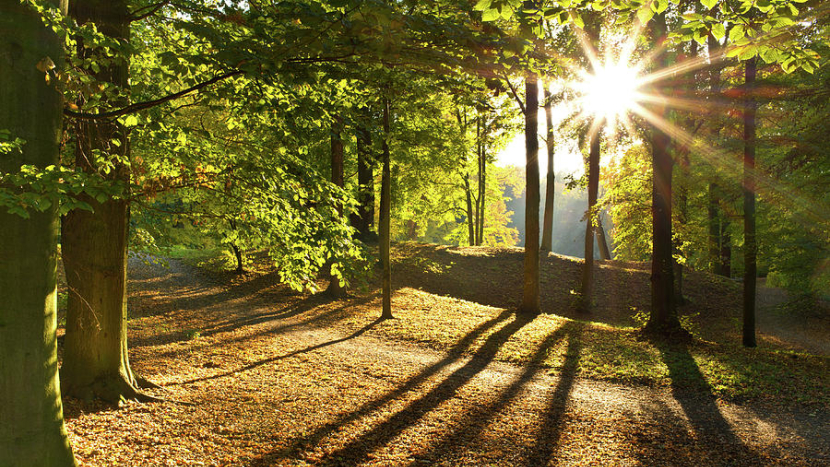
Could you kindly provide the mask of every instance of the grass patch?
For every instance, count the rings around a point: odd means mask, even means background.
[[[697,339],[689,344],[660,344],[641,339],[636,329],[570,319],[554,315],[541,315],[525,323],[508,311],[450,297],[443,297],[412,289],[402,289],[394,298],[395,319],[382,322],[374,331],[387,338],[415,342],[443,351],[483,356],[500,361],[523,365],[531,364],[549,368],[550,374],[557,374],[563,368],[576,368],[576,376],[618,383],[668,387],[677,389],[706,391],[717,397],[729,400],[762,400],[830,405],[828,358],[759,348],[747,350],[739,345],[725,345]],[[376,306],[358,306],[345,309],[353,326],[364,325],[378,315]],[[578,348],[578,352],[567,353],[569,348]]]

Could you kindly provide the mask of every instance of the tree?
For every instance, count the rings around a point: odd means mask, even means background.
[[[539,211],[540,197],[538,155],[538,97],[537,74],[529,70],[525,75],[525,104],[524,108],[525,124],[526,174],[525,248],[523,282],[523,298],[518,313],[525,315],[532,315],[540,313],[540,290],[539,286],[540,268]]]
[[[65,394],[85,399],[95,397],[114,402],[124,399],[154,400],[139,391],[139,381],[132,372],[129,362],[127,343],[127,302],[126,298],[129,212],[129,196],[126,192],[118,198],[97,197],[85,192],[78,196],[92,207],[92,211],[76,209],[66,214],[62,221],[62,253],[69,291],[64,358],[61,374]],[[80,171],[98,175],[113,183],[128,187],[130,179],[129,165],[130,149],[128,130],[121,122],[108,119],[79,119],[74,122],[74,165]],[[108,38],[125,45],[130,39],[130,13],[126,1],[83,0],[71,3],[70,14],[80,25],[91,23]],[[122,92],[128,87],[129,61],[125,55],[108,57],[103,47],[79,39],[77,62],[98,82]],[[122,96],[111,97],[103,95],[95,105],[123,106],[126,102]],[[92,95],[80,96],[79,107],[94,99]]]
[[[670,152],[671,137],[662,129],[652,123],[650,130],[653,174],[652,187],[652,227],[653,237],[652,246],[651,291],[651,313],[644,330],[651,333],[666,335],[682,330],[677,314],[674,298],[674,286],[672,248],[672,160]],[[665,11],[654,16],[653,40],[659,49],[666,39],[667,32]],[[667,115],[665,103],[659,102],[653,106],[652,111],[655,119],[664,120]],[[655,60],[655,66],[658,70],[666,68],[668,64],[665,52],[659,54]],[[655,88],[658,98],[665,95],[665,83]]]
[[[0,466],[76,466],[65,428],[58,377],[56,335],[57,292],[56,288],[57,232],[57,203],[44,201],[39,208],[20,213],[0,212],[0,331],[0,453]],[[0,49],[6,52],[0,56],[0,129],[9,132],[19,144],[0,141],[0,174],[18,172],[24,164],[43,169],[57,164],[61,126],[61,95],[55,87],[53,69],[61,64],[63,57],[61,41],[51,29],[44,26],[38,14],[28,5],[15,0],[3,0],[0,4]],[[9,190],[13,196],[19,191],[0,182],[0,191]],[[65,11],[66,3],[58,5]]]
[[[345,185],[344,176],[344,146],[341,137],[343,130],[343,120],[341,116],[336,115],[332,118],[331,127],[331,182],[342,189]],[[333,298],[341,298],[347,295],[345,286],[341,283],[340,278],[333,274],[331,270],[333,265],[329,264],[330,280],[326,293]],[[342,206],[337,206],[336,215],[343,216],[343,211]]]
[[[554,158],[555,146],[553,121],[552,116],[553,96],[549,87],[551,83],[543,82],[544,105],[546,124],[545,142],[546,148],[547,160],[546,189],[543,222],[543,228],[541,244],[541,250],[547,252],[552,252],[555,186]]]
[[[756,222],[755,199],[756,182],[755,163],[756,129],[756,110],[757,104],[755,98],[756,58],[752,57],[745,62],[744,105],[743,119],[744,123],[743,185],[744,203],[744,272],[743,295],[743,346],[756,347],[755,328],[755,303],[757,264]]]
[[[391,109],[389,97],[385,93],[382,100],[383,110],[383,124],[382,159],[382,169],[381,192],[379,225],[380,243],[380,253],[382,265],[382,319],[393,319],[391,304],[391,259],[390,255],[391,241],[391,187],[390,154],[389,146]]]

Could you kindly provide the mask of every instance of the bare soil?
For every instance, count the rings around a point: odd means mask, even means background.
[[[426,293],[455,304],[461,299],[496,308],[491,319],[470,333],[470,341],[487,328],[497,329],[472,356],[459,348],[442,353],[411,342],[389,341],[374,331],[383,323],[369,318],[357,321],[341,311],[359,306],[380,314],[380,299],[375,289],[333,302],[323,296],[296,293],[280,285],[276,271],[240,275],[212,274],[171,259],[169,268],[130,261],[130,340],[132,369],[163,387],[153,393],[177,402],[142,404],[127,402],[121,408],[69,399],[64,401],[69,434],[77,456],[83,465],[510,465],[676,465],[681,466],[830,465],[830,414],[825,407],[725,402],[699,391],[619,385],[577,378],[567,364],[554,375],[542,368],[495,362],[494,355],[500,344],[521,325],[510,312],[518,288],[516,252],[493,249],[458,249],[400,245],[393,305],[406,306]],[[640,264],[618,270],[607,263],[599,267],[598,296],[609,298],[596,305],[593,317],[613,324],[630,322],[632,307],[646,307],[642,287],[632,287],[624,277],[648,274]],[[575,260],[551,256],[545,263],[545,310],[568,316],[571,312],[569,288],[578,278]],[[723,313],[723,303],[713,304],[706,296],[719,288],[732,290],[736,285],[703,275],[687,291],[694,314]],[[761,333],[762,342],[809,351],[809,344],[776,332],[774,325]],[[557,338],[567,342],[568,352],[579,352],[578,341],[565,329]],[[488,256],[488,262],[476,261],[475,255]],[[797,324],[786,331],[798,334]]]

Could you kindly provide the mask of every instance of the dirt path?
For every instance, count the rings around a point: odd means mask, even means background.
[[[439,353],[416,345],[382,341],[372,332],[373,322],[355,330],[332,318],[339,307],[352,306],[352,302],[328,302],[320,297],[299,295],[274,286],[276,277],[266,275],[225,286],[198,271],[173,260],[168,270],[131,263],[131,357],[136,371],[165,386],[160,395],[195,404],[130,404],[119,410],[67,401],[68,428],[77,456],[87,465],[686,465],[830,465],[830,416],[824,408],[744,406],[720,402],[700,393],[624,386],[578,379],[567,363],[556,378],[543,369],[498,363],[486,345],[470,357],[459,352]],[[501,326],[488,340],[512,333],[515,321],[491,321],[481,326]],[[570,352],[579,353],[577,342],[564,334]]]

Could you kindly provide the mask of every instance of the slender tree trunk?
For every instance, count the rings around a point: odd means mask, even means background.
[[[372,229],[374,221],[374,205],[375,201],[374,192],[374,179],[372,158],[370,154],[371,146],[371,136],[368,130],[360,126],[357,130],[358,186],[358,211],[356,221],[352,223],[357,228],[360,238],[365,241],[372,237]]]
[[[707,199],[708,208],[707,210],[708,230],[709,235],[708,242],[709,257],[711,264],[711,273],[722,275],[723,274],[721,266],[720,253],[721,225],[718,213],[719,209],[718,185],[714,183],[708,184]]]
[[[552,235],[554,212],[555,182],[554,163],[554,155],[555,149],[554,132],[552,116],[552,95],[550,91],[548,82],[543,82],[544,101],[544,105],[546,121],[546,133],[547,167],[545,203],[543,222],[543,230],[541,244],[541,250],[547,252],[552,251]]]
[[[680,152],[680,169],[678,172],[677,208],[678,206],[677,219],[678,225],[685,228],[688,222],[688,184],[690,160],[689,157],[689,146],[684,146]],[[678,306],[684,303],[683,288],[684,268],[681,262],[674,258],[674,275],[675,285],[674,289],[675,297],[675,302]],[[674,243],[674,252],[677,257],[682,256],[681,243],[681,239],[677,238]]]
[[[388,142],[390,135],[390,103],[388,97],[383,97],[383,121],[384,139],[382,145],[382,170],[380,216],[379,222],[380,238],[380,254],[383,268],[382,275],[382,319],[388,319],[393,318],[391,304],[391,260],[390,256],[391,240],[391,185],[390,162],[390,152]]]
[[[539,182],[540,178],[538,162],[538,94],[537,75],[533,72],[526,72],[525,133],[526,157],[526,197],[525,232],[526,236],[524,260],[523,295],[522,303],[518,311],[526,316],[540,313],[540,291],[539,287],[540,271],[540,244],[539,213],[540,195]]]
[[[74,210],[67,213],[62,222],[62,252],[69,291],[64,357],[61,373],[64,394],[86,399],[95,397],[114,402],[124,399],[153,400],[138,391],[138,383],[130,368],[127,347],[127,302],[126,298],[127,244],[129,209],[128,192],[117,198],[99,202],[86,194],[80,197],[94,208],[93,212]],[[105,154],[113,159],[114,166],[106,177],[126,187],[129,183],[129,139],[127,130],[117,122],[103,120],[77,121],[75,166],[87,172],[99,171],[93,153]],[[129,41],[129,12],[125,1],[74,1],[69,12],[80,24],[93,22],[103,34],[119,40]],[[127,60],[115,60],[95,73],[89,70],[98,80],[126,88],[128,83],[129,64]],[[105,57],[106,52],[85,47],[81,43],[79,53],[94,60]],[[110,102],[119,106],[125,102]]]
[[[729,221],[727,217],[723,216],[720,236],[721,240],[720,261],[720,268],[722,276],[731,278],[731,265],[732,259],[731,236],[729,229]]]
[[[235,257],[237,264],[235,271],[237,274],[241,274],[245,272],[244,269],[244,265],[241,251],[238,246],[232,242],[231,247]]]
[[[464,177],[466,199],[467,219],[468,231],[469,245],[474,247],[476,238],[475,239],[474,213],[472,203],[472,197],[469,172]]]
[[[588,176],[588,205],[584,249],[584,261],[582,275],[581,303],[580,307],[583,311],[587,311],[591,308],[593,292],[594,241],[595,233],[596,204],[598,196],[599,174],[600,144],[600,136],[602,121],[598,124],[592,125],[590,140]]]
[[[479,196],[478,202],[480,204],[478,220],[478,232],[477,245],[483,245],[486,204],[486,181],[487,177],[486,150],[486,146],[482,140],[480,150],[480,163]],[[482,132],[482,139],[486,136],[486,132]]]
[[[476,117],[476,144],[477,176],[477,195],[475,205],[475,220],[474,245],[480,245],[479,239],[480,237],[480,222],[482,214],[481,212],[482,192],[482,179],[483,175],[482,164],[482,144],[481,146],[482,132],[481,117],[480,115]]]
[[[650,129],[651,134],[653,177],[652,197],[653,231],[653,241],[651,287],[651,314],[645,330],[656,334],[669,335],[682,329],[677,317],[673,289],[674,291],[672,248],[672,169],[673,163],[669,150],[671,142],[670,136],[653,124]],[[665,12],[655,16],[654,40],[659,48],[666,37],[666,22]],[[653,106],[653,112],[658,119],[666,119],[666,103],[660,102]],[[668,65],[665,53],[661,53],[656,60],[656,69],[663,69]],[[663,84],[657,88],[659,95],[665,95],[662,88],[667,85]]]
[[[243,261],[242,252],[238,246],[235,238],[230,244],[231,249],[234,255],[237,264],[235,269],[235,273],[240,274],[244,273],[244,265]],[[236,223],[233,219],[229,219],[229,225],[234,232],[238,232]]]
[[[743,293],[743,345],[747,347],[756,347],[755,324],[755,303],[757,267],[756,260],[757,253],[756,232],[755,180],[756,113],[757,105],[754,94],[756,75],[756,58],[752,57],[745,62],[744,144],[743,171],[744,218],[744,270]]]
[[[75,466],[75,462],[64,425],[60,386],[58,379],[56,335],[56,266],[57,212],[55,206],[43,212],[30,211],[28,220],[0,208],[0,346],[0,466]],[[60,67],[63,56],[62,43],[52,30],[43,26],[39,15],[16,0],[0,0],[0,82],[0,127],[27,141],[22,150],[0,155],[0,172],[15,173],[24,164],[44,167],[57,164],[61,129],[62,98],[54,83],[47,84],[37,64],[47,56]],[[66,2],[59,6],[66,12]]]
[[[597,219],[597,242],[599,247],[600,253],[600,258],[605,261],[612,260],[608,243],[601,219],[598,214]]]
[[[341,116],[337,115],[332,118],[331,127],[331,139],[330,143],[331,153],[331,183],[341,188],[345,187],[344,180],[344,146],[341,137],[343,129],[343,122]],[[328,265],[330,279],[328,287],[325,293],[331,297],[336,298],[344,298],[347,294],[347,290],[338,277],[331,273],[332,265],[330,261]],[[342,216],[342,206],[338,205],[337,212],[337,216]]]

